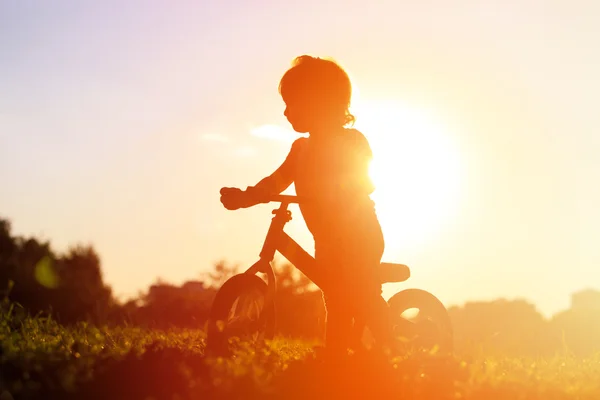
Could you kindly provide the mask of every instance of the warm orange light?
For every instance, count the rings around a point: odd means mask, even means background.
[[[395,253],[427,242],[455,215],[461,196],[461,173],[460,155],[448,129],[425,110],[421,110],[399,102],[387,101],[363,101],[353,106],[353,113],[357,116],[356,128],[362,131],[370,141],[374,154],[374,159],[371,168],[371,175],[377,187],[372,197],[376,201],[378,213],[386,236],[386,246]]]

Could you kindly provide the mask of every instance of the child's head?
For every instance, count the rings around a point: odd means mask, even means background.
[[[279,91],[286,105],[285,115],[297,132],[309,132],[323,128],[331,128],[342,127],[354,121],[354,116],[350,114],[349,109],[352,89],[350,79],[344,70],[334,61],[303,55],[295,59],[292,67],[285,73],[280,82]]]

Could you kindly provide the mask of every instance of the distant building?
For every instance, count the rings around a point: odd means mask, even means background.
[[[571,309],[575,311],[586,311],[584,312],[593,311],[600,311],[600,291],[592,289],[586,289],[572,294],[571,299]]]

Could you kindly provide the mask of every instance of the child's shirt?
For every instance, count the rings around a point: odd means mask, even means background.
[[[308,228],[316,239],[338,237],[361,229],[361,224],[378,224],[373,202],[369,197],[375,188],[369,176],[369,166],[372,156],[372,152],[366,137],[356,129],[345,129],[337,133],[333,133],[326,137],[312,137],[298,139],[294,142],[283,166],[286,172],[292,175],[297,195],[311,200],[299,206]]]

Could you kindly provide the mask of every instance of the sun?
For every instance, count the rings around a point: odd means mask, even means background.
[[[433,239],[455,215],[460,202],[461,192],[461,175],[460,152],[448,128],[426,110],[415,108],[399,102],[385,101],[366,101],[352,108],[357,120],[355,127],[363,132],[370,142],[374,156],[370,171],[371,176],[376,186],[373,196],[386,240],[386,253],[395,255],[416,247],[425,245]]]

